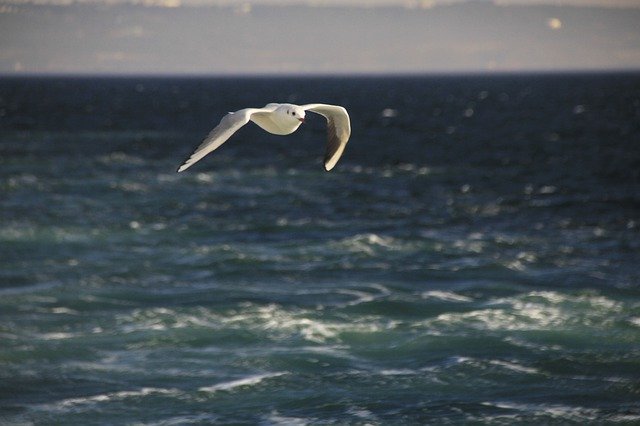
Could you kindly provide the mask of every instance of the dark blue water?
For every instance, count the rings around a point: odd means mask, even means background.
[[[640,75],[611,75],[525,75],[404,78],[108,79],[38,78],[0,80],[0,423],[17,424],[505,424],[640,423]],[[250,124],[214,153],[181,175],[174,171],[226,112],[270,102],[335,103],[349,109],[354,134],[342,159],[330,174],[323,171],[325,124],[319,115],[288,137],[271,136]]]

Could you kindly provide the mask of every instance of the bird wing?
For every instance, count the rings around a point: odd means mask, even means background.
[[[189,158],[179,167],[177,171],[181,172],[185,170],[219,147],[231,137],[235,132],[248,123],[252,115],[257,114],[267,114],[273,110],[266,107],[261,109],[255,108],[249,108],[229,113],[222,118],[220,122],[209,134]]]
[[[340,106],[323,104],[308,104],[301,107],[306,111],[311,111],[325,117],[327,121],[327,143],[324,161],[324,166],[326,171],[330,171],[336,164],[343,153],[351,133],[350,119],[346,109]]]

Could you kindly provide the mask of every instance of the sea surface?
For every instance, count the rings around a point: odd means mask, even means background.
[[[528,424],[640,424],[640,74],[593,74],[395,77],[163,78],[0,78],[0,424],[119,425],[257,424],[261,425]],[[322,116],[314,116],[292,136],[270,136],[251,123],[218,150],[182,174],[175,170],[226,112],[273,102],[342,104],[350,112],[353,134],[343,158],[329,174],[322,169],[326,126]]]

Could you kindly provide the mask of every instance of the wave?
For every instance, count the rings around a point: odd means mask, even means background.
[[[389,296],[392,292],[386,286],[379,284],[373,284],[364,289],[360,289],[356,290],[352,289],[339,289],[335,290],[336,293],[355,297],[354,299],[342,305],[336,305],[339,306],[355,306],[363,303],[367,303],[376,300]],[[368,291],[370,290],[376,290],[374,291]]]
[[[211,386],[201,387],[197,390],[201,391],[199,392],[214,393],[221,391],[231,391],[237,388],[248,387],[254,386],[264,381],[264,380],[282,376],[288,373],[284,372],[276,372],[250,376],[226,382],[219,383]]]
[[[359,165],[345,165],[344,167],[345,171],[353,174],[376,175],[388,178],[398,175],[423,176],[429,175],[435,173],[440,173],[444,170],[442,168],[438,168],[410,163],[403,163],[395,165],[386,165],[383,167],[366,167]]]
[[[45,185],[47,182],[37,176],[30,173],[20,173],[10,176],[5,179],[0,178],[0,189],[5,190],[15,190],[30,189],[43,190],[47,189]]]
[[[529,418],[533,417],[538,418],[556,419],[564,421],[585,422],[591,422],[603,418],[601,410],[577,406],[572,406],[557,404],[529,404],[515,403],[507,401],[498,401],[496,402],[483,402],[482,405],[510,411],[514,412],[513,416],[520,418],[522,417]],[[494,415],[489,418],[484,416],[483,421],[491,420],[496,421],[504,416],[498,415]]]
[[[448,302],[456,302],[463,303],[472,302],[473,300],[472,298],[458,294],[454,292],[448,291],[443,291],[434,290],[430,291],[426,291],[421,294],[422,298],[427,299],[433,299]]]
[[[75,410],[80,406],[91,406],[99,404],[153,396],[159,396],[178,397],[185,392],[178,389],[146,387],[134,390],[128,390],[104,393],[83,397],[77,397],[64,399],[56,402],[36,405],[32,406],[33,409],[51,412],[65,412]]]
[[[471,367],[472,369],[485,372],[487,370],[495,370],[511,376],[515,374],[536,375],[543,374],[541,370],[524,364],[517,360],[511,359],[507,360],[501,359],[486,359],[462,356],[453,356],[434,366],[422,368],[420,371],[426,371],[440,373],[445,373],[452,369],[456,369],[460,367]]]
[[[207,414],[203,413],[199,414],[176,416],[172,417],[163,419],[159,421],[145,422],[144,425],[147,426],[181,426],[191,424],[195,424],[199,425],[204,424],[215,424],[219,419],[217,415],[211,414]]]
[[[7,223],[5,221],[5,226],[0,227],[0,244],[15,242],[45,242],[68,243],[88,243],[93,241],[94,235],[100,231],[93,229],[88,233],[80,227],[66,227],[55,225],[51,226],[41,225],[36,225],[19,221],[14,221]]]
[[[521,295],[492,299],[477,306],[482,308],[464,312],[447,312],[425,322],[425,326],[441,331],[467,330],[514,331],[579,330],[588,332],[613,326],[615,321],[620,320],[625,311],[623,303],[595,294],[567,294],[554,291],[533,291]]]
[[[277,411],[273,411],[270,415],[264,416],[264,419],[267,425],[282,426],[305,426],[318,421],[314,418],[308,418],[294,417],[289,415],[285,415],[281,414]]]
[[[364,254],[371,256],[383,251],[397,251],[404,252],[413,251],[419,248],[419,244],[390,236],[379,235],[374,233],[366,233],[364,234],[359,234],[336,241],[330,244],[331,248],[354,253]]]
[[[97,157],[98,162],[104,165],[122,165],[141,166],[145,164],[146,160],[142,157],[137,156],[126,153],[121,151],[118,151]]]
[[[121,333],[146,333],[153,332],[162,333],[168,330],[183,330],[185,339],[197,329],[207,329],[213,332],[226,333],[233,330],[240,330],[256,339],[287,340],[294,336],[310,342],[323,344],[330,341],[339,341],[341,332],[374,332],[382,327],[366,319],[361,319],[351,322],[321,320],[314,317],[313,312],[302,309],[289,310],[275,304],[259,305],[244,303],[241,309],[217,312],[203,308],[192,310],[178,310],[167,308],[137,309],[129,314],[119,316],[117,323]],[[172,337],[178,339],[180,334]]]
[[[252,329],[261,334],[265,332],[273,339],[289,339],[296,336],[313,343],[322,344],[329,342],[341,342],[341,335],[345,333],[370,333],[380,331],[384,327],[370,318],[354,318],[348,322],[337,320],[320,320],[307,311],[291,311],[283,309],[277,305],[272,304],[267,306],[251,307],[237,317],[228,318],[228,323],[233,323],[239,321],[243,322],[242,327]]]

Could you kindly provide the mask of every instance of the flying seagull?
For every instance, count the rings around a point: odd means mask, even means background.
[[[214,128],[190,157],[178,168],[177,172],[182,172],[219,147],[230,138],[233,134],[250,121],[255,123],[267,132],[278,135],[287,135],[296,131],[301,124],[305,122],[305,111],[311,111],[325,117],[327,121],[327,133],[328,137],[324,162],[325,171],[330,171],[336,164],[344,150],[351,133],[349,116],[345,108],[340,106],[324,104],[312,104],[302,105],[271,103],[262,108],[248,108],[229,113],[221,119],[220,123]]]

